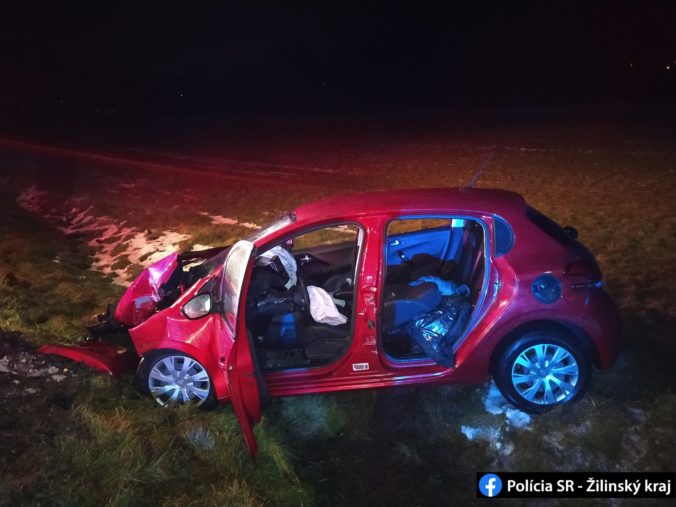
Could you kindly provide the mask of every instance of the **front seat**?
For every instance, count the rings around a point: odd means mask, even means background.
[[[332,361],[342,354],[349,343],[350,325],[332,326],[321,324],[313,324],[305,327],[302,333],[302,341],[305,345],[304,351],[307,358],[314,363],[324,363]]]
[[[386,286],[386,292],[383,307],[383,327],[385,332],[389,333],[417,318],[421,314],[434,310],[440,303],[442,298],[442,294],[434,283],[425,282],[415,286],[411,286],[407,284],[394,284]]]

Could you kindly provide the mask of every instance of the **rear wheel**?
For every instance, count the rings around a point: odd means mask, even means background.
[[[195,359],[179,352],[168,352],[155,355],[144,356],[137,370],[137,379],[142,390],[153,398],[159,405],[171,407],[178,405],[191,403],[206,409],[210,409],[216,406],[215,391],[210,377],[205,367]]]
[[[496,364],[494,375],[496,384],[507,400],[521,410],[532,413],[545,412],[557,405],[574,401],[582,397],[586,391],[591,377],[591,360],[576,338],[560,330],[544,329],[529,332],[514,340],[502,353]]]

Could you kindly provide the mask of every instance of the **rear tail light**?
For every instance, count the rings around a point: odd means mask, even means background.
[[[568,264],[564,271],[564,276],[573,278],[571,285],[572,288],[579,288],[602,287],[602,274],[596,263],[590,260],[578,259]]]

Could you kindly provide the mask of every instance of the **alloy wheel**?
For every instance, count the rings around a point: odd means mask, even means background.
[[[152,367],[148,376],[148,388],[155,401],[163,406],[174,406],[178,404],[194,403],[201,406],[208,398],[210,391],[210,381],[208,373],[200,363],[189,357],[182,355],[170,355],[159,359]]]
[[[580,375],[580,368],[574,356],[564,347],[553,344],[537,344],[527,348],[518,355],[512,366],[511,373],[512,383],[518,394],[529,402],[540,405],[552,405],[563,401],[574,394]]]

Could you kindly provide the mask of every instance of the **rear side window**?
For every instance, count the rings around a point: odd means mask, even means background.
[[[528,207],[526,213],[531,222],[535,224],[540,229],[558,242],[565,245],[573,244],[575,241],[571,236],[567,234],[563,228],[551,219],[535,209],[531,207]]]
[[[505,254],[510,251],[514,243],[514,235],[512,230],[508,223],[503,219],[497,216],[494,216],[494,225],[495,247],[495,256],[498,257]]]

